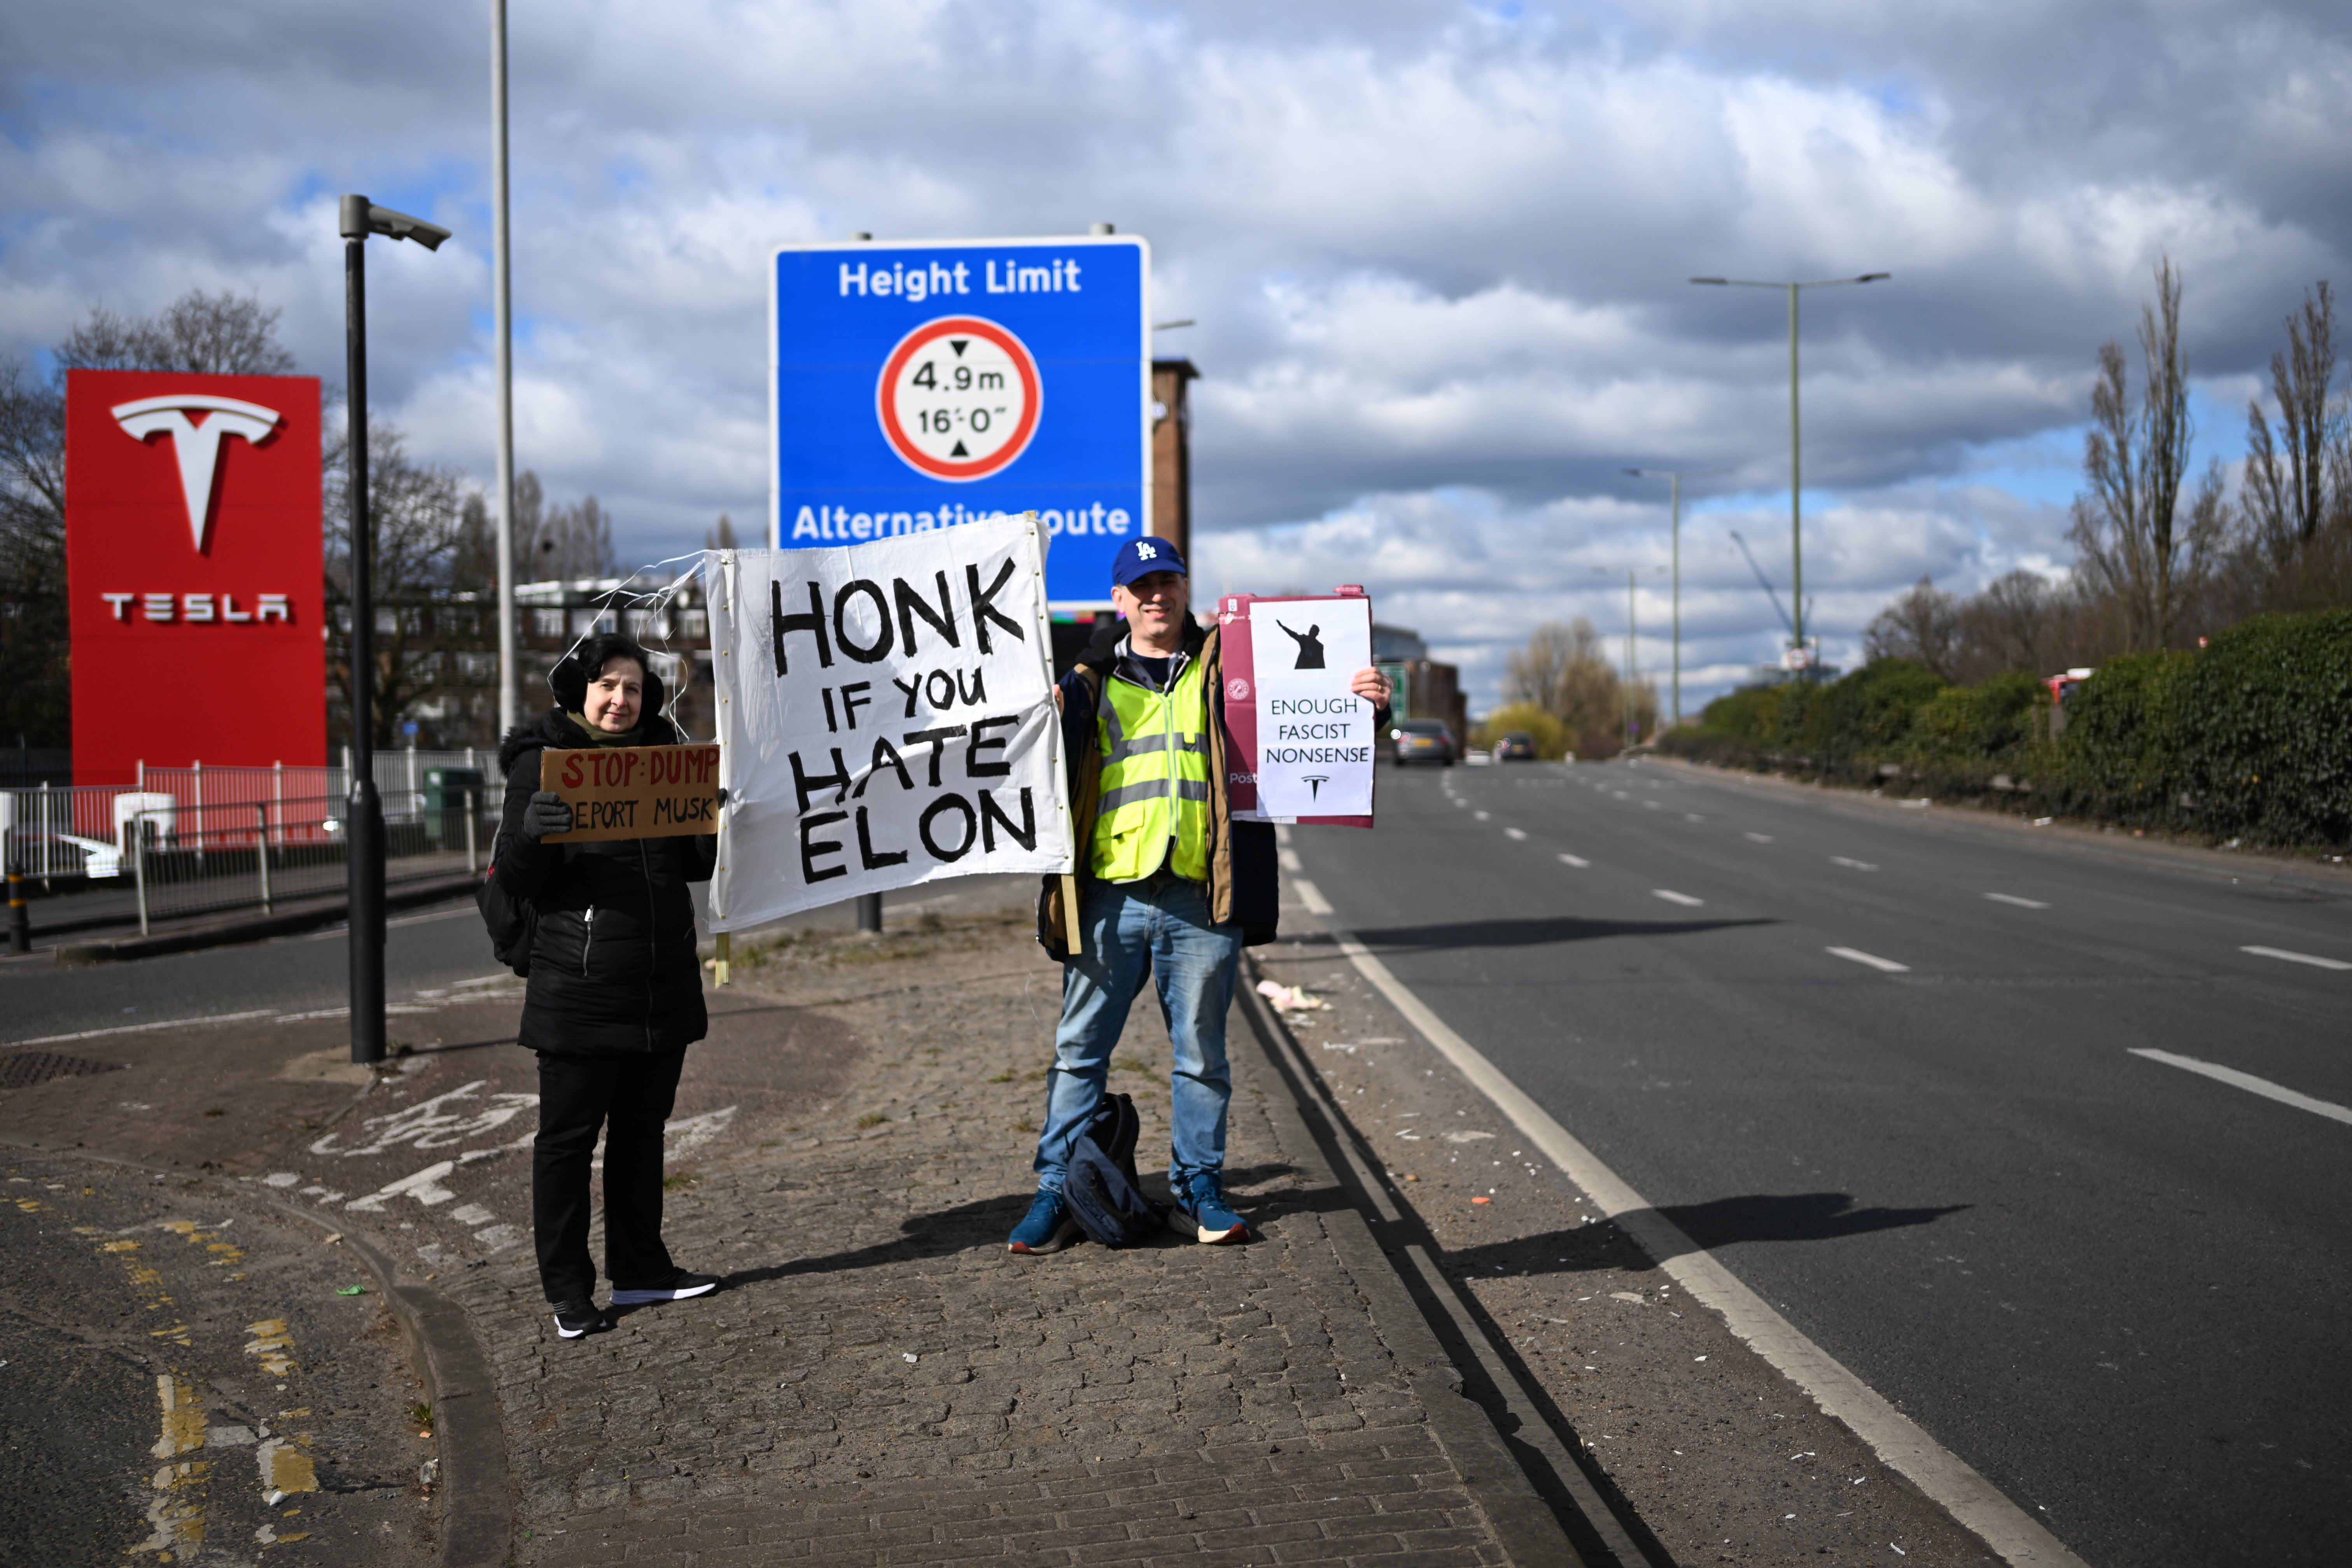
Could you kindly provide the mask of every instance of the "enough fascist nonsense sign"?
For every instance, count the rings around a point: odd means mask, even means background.
[[[1045,534],[1034,518],[1015,517],[845,548],[706,552],[703,570],[711,616],[723,780],[729,795],[710,899],[714,931],[727,931],[856,896],[964,874],[1069,871],[1071,861],[1056,710],[1053,700],[1045,584]]]

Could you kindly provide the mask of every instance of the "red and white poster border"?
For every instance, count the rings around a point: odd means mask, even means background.
[[[1228,798],[1232,815],[1237,820],[1292,822],[1301,825],[1372,827],[1373,815],[1267,816],[1259,812],[1256,784],[1259,752],[1259,706],[1250,609],[1255,603],[1320,603],[1370,598],[1360,585],[1347,584],[1328,595],[1226,595],[1219,601],[1218,615],[1223,709],[1229,759]],[[1372,773],[1376,791],[1378,771]]]

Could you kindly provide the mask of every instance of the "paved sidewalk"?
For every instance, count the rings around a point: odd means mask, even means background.
[[[1230,1184],[1265,1239],[1242,1248],[1164,1244],[1115,1254],[1086,1244],[1048,1258],[1012,1258],[1002,1248],[1034,1185],[1027,1165],[1059,982],[1015,916],[984,929],[885,938],[803,937],[742,975],[780,1000],[839,1018],[866,1054],[824,1118],[674,1177],[668,1236],[682,1263],[729,1277],[719,1296],[628,1314],[614,1333],[569,1344],[555,1339],[523,1248],[442,1282],[469,1310],[496,1367],[518,1497],[517,1561],[529,1564],[923,1562],[1461,1564],[1575,1560],[1452,1376],[1392,1277],[1360,1279],[1343,1262],[1346,1226],[1359,1227],[1237,1012]],[[1144,1111],[1144,1166],[1164,1144],[1168,1045],[1154,1007],[1139,1007],[1113,1077]]]

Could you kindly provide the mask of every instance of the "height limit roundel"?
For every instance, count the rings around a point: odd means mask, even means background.
[[[999,324],[974,316],[933,319],[908,332],[888,355],[877,385],[877,412],[882,430],[894,450],[908,465],[933,478],[953,481],[979,480],[999,473],[1019,458],[1036,429],[1042,405],[1042,384],[1034,357],[1018,337]]]

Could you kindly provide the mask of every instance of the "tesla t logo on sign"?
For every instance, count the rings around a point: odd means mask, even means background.
[[[71,371],[68,376],[66,509],[73,651],[73,736],[78,783],[130,784],[141,764],[313,765],[325,762],[324,592],[320,528],[319,383],[311,378],[189,375],[167,373]]]

